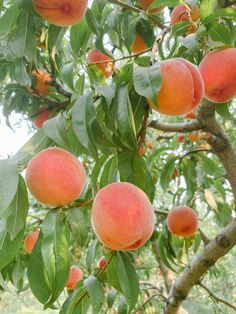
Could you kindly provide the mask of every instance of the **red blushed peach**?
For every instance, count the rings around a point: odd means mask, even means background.
[[[78,198],[82,191],[86,180],[86,174],[83,166],[77,158],[73,154],[63,149],[54,147],[52,148],[48,148],[40,152],[32,158],[27,167],[26,174],[26,182],[29,189],[33,196],[41,203],[54,207],[67,205]]]
[[[203,97],[204,93],[204,85],[203,80],[200,73],[197,68],[193,64],[186,60],[181,58],[175,58],[160,62],[162,77],[162,85],[160,90],[157,96],[158,107],[149,99],[147,99],[148,102],[152,107],[154,109],[165,115],[182,115],[187,113],[191,111],[196,108],[201,101]]]
[[[200,10],[198,5],[195,5],[193,10],[188,10],[190,9],[186,6],[182,4],[180,4],[176,6],[171,13],[171,25],[174,25],[179,22],[186,21],[191,21],[195,22],[199,19],[200,15]],[[190,34],[196,32],[196,29],[193,25],[189,27],[188,30],[187,34]]]
[[[156,14],[160,12],[164,9],[164,6],[159,6],[155,8],[149,10],[148,7],[149,9],[149,6],[156,0],[139,0],[137,1],[140,7],[144,10],[148,10],[149,13],[154,14]]]
[[[44,110],[38,114],[38,116],[34,119],[33,123],[36,128],[40,128],[42,127],[44,122],[49,119],[50,113],[48,109],[46,109]]]
[[[134,42],[132,46],[131,51],[134,53],[140,53],[144,51],[148,48],[144,41],[142,37],[139,33],[136,33],[135,41]]]
[[[66,288],[69,290],[74,290],[76,286],[77,283],[83,279],[83,272],[79,267],[75,266],[71,266],[68,280],[66,284]]]
[[[134,185],[126,182],[122,182],[120,183],[113,183],[101,189],[96,196],[92,207],[91,218],[93,230],[100,241],[107,247],[116,250],[127,251],[137,249],[147,242],[153,233],[155,221],[155,217],[153,208],[146,194],[140,189]]]
[[[194,235],[197,232],[198,228],[198,217],[194,210],[191,208],[182,206],[178,206],[173,209],[168,213],[167,220],[167,226],[169,231],[173,234],[179,236],[186,237]]]
[[[33,0],[33,4],[35,9],[40,16],[52,24],[60,26],[68,26],[73,25],[80,22],[84,16],[87,9],[88,4],[88,0]]]
[[[40,231],[38,229],[33,232],[29,234],[25,237],[24,244],[25,251],[29,254],[31,254],[32,251],[37,241],[39,234]]]
[[[98,264],[98,266],[101,270],[102,269],[106,268],[107,264],[107,262],[104,256],[103,256],[99,259]]]
[[[214,51],[209,53],[204,57],[199,66],[199,70],[202,75],[205,85],[205,97],[209,100],[216,103],[221,103],[226,102],[230,100],[236,96],[236,48],[228,48]]]
[[[88,53],[87,62],[88,60],[88,64],[95,64],[103,73],[106,77],[107,78],[111,76],[113,74],[114,70],[113,59],[108,56],[104,54],[98,50],[92,50]],[[102,63],[99,63],[100,61]],[[96,63],[97,61],[98,63]]]

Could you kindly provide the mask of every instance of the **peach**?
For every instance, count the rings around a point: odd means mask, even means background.
[[[142,146],[141,145],[138,149],[139,156],[141,157],[145,154],[144,147]]]
[[[44,109],[46,110],[41,111],[38,115],[33,121],[33,123],[36,128],[40,128],[42,127],[44,122],[49,119],[50,113],[48,109]]]
[[[168,213],[167,220],[167,226],[169,231],[174,235],[186,237],[194,235],[197,232],[198,228],[198,217],[196,213],[192,208],[182,206],[178,206],[174,208]]]
[[[46,95],[50,94],[50,89],[51,87],[50,82],[52,82],[52,80],[51,76],[47,73],[43,71],[40,69],[36,70],[38,71],[34,70],[33,69],[32,74],[36,79],[36,80],[34,88],[39,94]]]
[[[42,18],[46,20],[52,24],[59,26],[68,26],[73,25],[80,22],[84,16],[87,9],[88,4],[88,0],[49,0],[51,1],[45,0],[33,0],[33,4],[36,11]]]
[[[189,140],[192,142],[197,142],[201,140],[202,138],[202,133],[200,132],[193,132],[189,134]]]
[[[104,256],[101,256],[101,257],[98,262],[98,266],[101,270],[102,269],[106,268],[107,264],[107,262]]]
[[[112,58],[104,54],[98,50],[90,50],[90,51],[88,54],[87,61],[88,59],[88,64],[95,64],[103,73],[106,77],[106,78],[110,77],[113,74],[114,70],[113,72],[114,67]],[[102,63],[99,63],[100,61]],[[96,63],[97,61],[98,63]],[[106,61],[108,62],[105,62]]]
[[[69,290],[74,290],[76,286],[77,283],[83,279],[83,271],[77,266],[71,266],[70,269],[69,276],[66,284],[66,288]]]
[[[157,99],[158,107],[149,99],[147,97],[147,101],[152,108],[161,113],[167,115],[182,115],[187,113],[191,111],[197,107],[202,100],[204,93],[204,85],[203,80],[200,73],[196,67],[190,62],[182,58],[175,58],[163,61],[160,64],[162,76],[162,83],[160,91],[157,95]]]
[[[184,118],[189,119],[196,119],[197,117],[197,116],[196,112],[192,111],[188,113],[184,116]]]
[[[180,134],[177,139],[177,143],[179,143],[179,144],[184,142],[185,138],[185,135],[184,134]]]
[[[121,182],[119,183],[113,183],[101,189],[96,196],[92,207],[91,216],[92,226],[95,233],[98,238],[104,245],[113,250],[118,250],[127,251],[137,249],[146,243],[153,233],[155,221],[155,217],[153,208],[146,194],[141,189],[134,185],[126,182]]]
[[[33,157],[29,163],[26,170],[26,183],[33,196],[41,203],[54,207],[67,205],[80,196],[86,181],[86,176],[84,168],[81,162],[71,153],[63,149],[55,147],[48,148],[40,152]]]
[[[180,171],[178,169],[174,169],[173,176],[172,174],[172,179],[176,179],[175,178],[180,176]]]
[[[191,21],[195,22],[199,19],[200,15],[200,10],[198,5],[196,4],[193,9],[194,10],[188,10],[190,9],[186,6],[182,4],[180,4],[176,6],[171,13],[171,25],[174,25],[179,22],[186,21]],[[187,35],[188,34],[190,34],[196,32],[196,29],[193,24],[188,29]]]
[[[134,53],[140,53],[144,51],[148,48],[142,37],[139,33],[136,33],[136,36],[133,44],[131,50]]]
[[[236,48],[227,48],[210,52],[204,57],[199,66],[199,70],[202,75],[205,85],[205,98],[213,102],[217,103],[221,103],[226,102],[230,100],[236,96]]]
[[[39,234],[39,229],[36,229],[35,231],[29,234],[25,237],[24,244],[25,251],[29,254],[31,254],[32,251],[37,241]]]
[[[164,6],[158,6],[155,8],[150,9],[150,10],[148,9],[149,7],[155,0],[137,0],[137,1],[139,5],[143,10],[147,10],[148,12],[152,14],[156,14],[160,12],[164,9]]]

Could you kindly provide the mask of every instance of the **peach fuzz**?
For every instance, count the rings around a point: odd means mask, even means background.
[[[71,266],[70,269],[69,276],[66,284],[66,288],[69,290],[74,290],[76,286],[77,283],[83,279],[83,271],[77,266]]]
[[[52,24],[59,26],[68,26],[73,25],[80,22],[84,16],[87,9],[88,4],[88,0],[33,0],[33,4],[36,11],[42,18],[46,20]]]
[[[33,157],[29,163],[26,170],[26,183],[33,196],[41,203],[54,207],[67,205],[80,196],[86,181],[86,176],[84,168],[80,161],[71,153],[61,148],[54,147],[52,148],[48,148],[40,152]]]
[[[122,182],[120,183],[113,183],[101,189],[96,196],[92,207],[91,218],[92,226],[95,233],[99,240],[107,247],[113,250],[127,251],[137,249],[146,243],[152,235],[154,229],[155,219],[154,211],[152,205],[147,196],[141,189],[134,185],[126,182]]]
[[[44,122],[49,119],[50,113],[48,109],[44,109],[46,110],[41,111],[38,115],[33,121],[33,123],[36,129],[37,128],[42,128]]]
[[[201,102],[204,95],[204,85],[203,80],[200,73],[197,68],[190,62],[182,58],[175,58],[163,61],[160,64],[162,76],[162,83],[161,88],[157,96],[158,107],[149,99],[147,98],[148,103],[154,109],[162,114],[169,115],[182,115],[187,113],[191,111],[197,107]]]
[[[188,10],[190,9],[186,6],[182,4],[180,4],[176,6],[171,13],[171,25],[174,25],[179,22],[186,21],[191,21],[195,22],[199,19],[200,15],[200,10],[198,5],[195,5],[193,10]],[[196,32],[196,30],[194,26],[193,25],[189,27],[188,30],[187,34],[190,34]]]
[[[47,73],[43,71],[40,69],[36,70],[38,71],[34,70],[32,71],[32,75],[35,76],[36,80],[35,86],[34,88],[38,93],[42,95],[46,95],[50,94],[50,89],[51,87],[50,82],[52,82],[52,80],[51,76]]]
[[[191,208],[182,206],[178,206],[174,208],[168,213],[167,220],[167,226],[169,231],[173,234],[179,236],[186,237],[194,235],[197,231],[198,229],[198,217],[194,210]]]
[[[203,78],[205,86],[205,98],[213,102],[217,103],[221,103],[226,102],[230,100],[236,96],[236,48],[227,48],[210,52],[204,57],[199,66],[199,70]]]
[[[164,9],[164,6],[159,6],[155,8],[150,9],[150,10],[148,9],[149,7],[155,0],[137,0],[137,1],[139,5],[143,10],[147,10],[148,12],[152,14],[156,14],[160,12]]]
[[[33,232],[29,234],[25,237],[24,244],[25,251],[29,254],[31,254],[36,243],[39,235],[39,229],[38,229]]]
[[[136,36],[133,44],[131,50],[134,53],[140,53],[144,51],[148,48],[144,41],[142,37],[139,33],[136,33]]]
[[[113,67],[113,62],[112,58],[104,54],[98,50],[90,50],[87,58],[88,64],[95,64],[103,73],[106,77],[107,78],[109,77],[113,74],[114,70],[113,72],[114,65]],[[99,63],[100,61],[102,63]],[[98,63],[96,63],[97,61]],[[108,62],[105,62],[106,61]]]

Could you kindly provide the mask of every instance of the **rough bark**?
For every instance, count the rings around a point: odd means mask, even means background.
[[[149,123],[148,127],[159,130],[169,132],[179,132],[181,133],[195,131],[200,129],[201,127],[198,121],[196,120],[195,120],[191,122],[175,123],[171,123],[156,121],[155,122],[154,120]]]

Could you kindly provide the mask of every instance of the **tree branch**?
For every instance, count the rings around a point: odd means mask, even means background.
[[[202,288],[208,292],[209,296],[213,299],[218,303],[218,302],[222,303],[231,308],[235,310],[236,312],[236,307],[227,301],[221,298],[220,298],[217,296],[208,288],[203,284],[201,282],[197,284],[202,287]]]
[[[176,314],[182,302],[187,296],[192,286],[197,284],[202,276],[208,271],[210,267],[216,263],[219,259],[227,254],[231,248],[233,248],[236,244],[236,220],[233,220],[233,222],[221,231],[215,238],[205,245],[202,251],[198,254],[195,257],[186,268],[171,288],[165,310],[165,314]],[[213,151],[219,158],[224,166],[230,184],[234,195],[234,199],[236,199],[236,154],[230,142],[217,121],[214,114],[214,105],[210,103],[200,106],[198,113],[198,122],[202,130],[209,133],[207,140],[211,146]]]
[[[169,132],[180,132],[178,133],[189,132],[199,130],[202,128],[197,120],[194,120],[190,122],[178,123],[171,123],[156,121],[151,121],[148,126],[148,127],[159,130]]]

